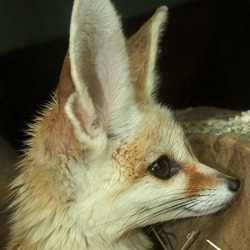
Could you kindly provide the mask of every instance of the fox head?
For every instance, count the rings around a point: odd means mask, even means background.
[[[12,207],[16,209],[12,217],[11,235],[12,239],[10,246],[22,246],[24,250],[34,247],[41,249],[110,249],[121,244],[119,249],[134,249],[138,244],[138,249],[150,248],[150,244],[137,230],[143,226],[172,219],[209,214],[218,211],[231,201],[239,187],[239,181],[224,175],[200,163],[193,154],[181,127],[176,123],[170,110],[157,102],[155,95],[157,80],[155,69],[159,40],[166,20],[167,7],[160,7],[150,20],[144,24],[138,32],[126,41],[123,35],[120,22],[111,3],[107,0],[75,0],[71,19],[69,51],[66,56],[58,87],[53,100],[31,127],[31,138],[27,143],[28,147],[23,160],[20,165],[20,174],[12,184],[15,197]],[[126,243],[127,247],[122,248],[122,238]]]

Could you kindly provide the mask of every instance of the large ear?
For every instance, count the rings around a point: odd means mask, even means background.
[[[72,13],[70,31],[70,36],[69,57],[65,59],[63,72],[57,92],[60,101],[65,104],[65,111],[74,129],[75,134],[78,139],[86,144],[92,144],[105,134],[105,136],[118,136],[129,130],[136,118],[137,111],[134,98],[134,91],[130,81],[130,75],[127,51],[124,38],[121,27],[120,22],[112,5],[109,0],[75,0]]]
[[[139,30],[139,31],[127,40],[127,46],[130,60],[131,72],[132,81],[135,87],[137,100],[151,99],[154,93],[157,82],[157,77],[155,73],[155,66],[158,53],[158,46],[162,31],[167,18],[167,12],[168,10],[166,6],[161,6],[156,12]]]

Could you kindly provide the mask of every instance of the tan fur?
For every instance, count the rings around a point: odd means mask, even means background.
[[[132,71],[131,80],[134,85],[136,89],[136,97],[138,101],[145,100],[145,98],[150,99],[151,95],[154,91],[155,84],[148,84],[153,81],[157,81],[157,77],[154,73],[156,55],[158,51],[157,45],[158,45],[163,27],[165,23],[166,17],[166,7],[162,7],[157,10],[156,14],[152,17],[132,36],[127,40],[127,45],[128,53],[130,57],[130,64]],[[154,39],[154,41],[151,40]]]
[[[155,66],[157,47],[167,12],[167,7],[161,7],[156,13],[126,44],[116,12],[108,0],[75,0],[72,14],[69,51],[65,58],[59,84],[54,98],[31,127],[29,133],[31,137],[27,142],[27,147],[19,167],[20,174],[11,184],[13,200],[9,208],[13,211],[10,223],[10,239],[7,250],[52,249],[67,249],[71,250],[86,249],[115,249],[119,250],[138,249],[152,249],[152,244],[147,236],[143,234],[141,228],[148,225],[172,219],[209,214],[217,211],[231,201],[238,187],[230,191],[227,177],[202,164],[195,158],[180,126],[176,123],[170,110],[157,103],[154,94],[156,85]],[[173,174],[161,179],[149,168],[163,156],[179,167]],[[166,163],[167,170],[172,171],[171,163]]]

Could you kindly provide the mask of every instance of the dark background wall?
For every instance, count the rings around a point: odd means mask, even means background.
[[[244,110],[250,108],[250,19],[250,1],[216,0],[185,1],[149,0],[136,0],[130,1],[116,0],[115,5],[125,20],[124,27],[127,36],[133,33],[152,13],[159,5],[166,4],[170,6],[169,21],[161,44],[162,52],[158,62],[158,70],[161,76],[159,99],[173,108],[184,108],[189,106],[210,105],[222,108]],[[0,134],[10,141],[17,149],[20,145],[18,142],[23,138],[23,130],[32,119],[35,113],[50,97],[57,84],[62,64],[68,45],[68,31],[72,0],[46,0],[42,1],[34,0],[1,0],[0,5],[0,28],[2,35],[0,41],[0,107],[1,113]]]

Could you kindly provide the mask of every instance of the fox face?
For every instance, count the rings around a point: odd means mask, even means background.
[[[155,66],[157,47],[167,15],[167,7],[160,7],[152,18],[145,23],[137,33],[127,40],[123,36],[120,22],[111,3],[106,0],[91,1],[75,0],[71,18],[69,51],[65,59],[59,83],[54,98],[30,129],[30,137],[20,168],[20,174],[12,183],[14,200],[10,207],[14,210],[11,222],[11,238],[7,249],[151,249],[152,244],[139,228],[152,224],[173,219],[209,214],[218,211],[231,201],[240,185],[238,180],[224,175],[200,163],[194,155],[181,127],[176,122],[171,111],[157,102],[155,96],[157,81]]]
[[[168,110],[159,106],[154,108],[147,119],[141,118],[146,122],[143,126],[143,120],[133,136],[126,141],[114,140],[94,165],[92,170],[100,176],[95,179],[93,193],[102,195],[96,201],[93,197],[93,206],[100,207],[109,207],[104,216],[104,211],[97,210],[96,220],[93,227],[107,225],[113,224],[118,230],[116,234],[120,233],[159,222],[173,219],[210,214],[216,212],[224,207],[231,201],[239,187],[239,182],[235,179],[225,176],[217,171],[202,164],[194,157],[181,128],[176,124]],[[105,162],[105,158],[108,160],[101,171],[100,166]],[[84,199],[79,204],[80,208],[84,203]],[[148,116],[149,110],[144,114]]]

